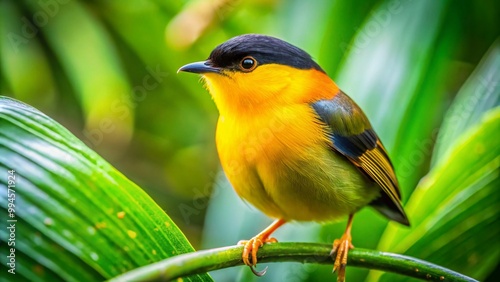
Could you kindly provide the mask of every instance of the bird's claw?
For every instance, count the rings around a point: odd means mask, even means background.
[[[341,239],[337,239],[334,241],[332,250],[330,254],[335,260],[333,270],[333,272],[337,272],[337,282],[345,282],[345,271],[347,263],[348,253],[349,250],[354,248],[351,242],[351,236],[344,234]]]
[[[249,267],[254,275],[259,276],[257,277],[261,277],[265,275],[267,271],[268,267],[267,265],[262,271],[257,271],[254,266],[249,266]]]
[[[267,266],[263,271],[258,271],[254,268],[257,263],[257,255],[258,249],[266,243],[275,243],[278,241],[274,238],[262,238],[257,236],[248,240],[242,240],[238,242],[238,245],[243,245],[244,247],[242,255],[242,259],[245,265],[249,266],[254,274],[259,277],[265,275],[267,270]],[[251,262],[250,258],[251,256]]]

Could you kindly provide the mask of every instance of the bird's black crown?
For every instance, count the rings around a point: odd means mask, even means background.
[[[284,41],[273,37],[256,34],[247,34],[235,37],[225,42],[218,46],[213,50],[208,58],[212,65],[216,67],[232,69],[239,64],[240,60],[247,56],[251,56],[255,58],[259,65],[268,64],[277,64],[286,65],[300,69],[315,69],[324,72],[318,64],[312,60],[311,56],[303,50]]]

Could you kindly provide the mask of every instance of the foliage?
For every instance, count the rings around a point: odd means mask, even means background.
[[[108,279],[129,270],[179,254],[193,251],[192,247],[174,223],[151,198],[59,124],[37,110],[9,98],[0,96],[0,167],[4,173],[0,185],[9,196],[3,194],[0,200],[2,214],[9,215],[9,230],[1,230],[0,240],[11,248],[1,248],[2,275],[13,275],[7,273],[8,269],[14,269],[16,281],[91,281]],[[188,278],[187,281],[211,281],[207,274]],[[15,259],[12,266],[9,256]]]
[[[491,123],[499,104],[499,46],[500,24],[498,15],[500,1],[411,1],[407,0],[347,1],[202,0],[182,1],[102,1],[23,0],[0,2],[0,94],[10,96],[34,106],[58,121],[91,148],[140,185],[167,212],[197,249],[226,246],[254,235],[271,221],[237,198],[218,167],[213,139],[217,112],[206,92],[194,76],[176,76],[175,71],[183,64],[204,59],[213,47],[235,35],[252,32],[278,36],[308,51],[342,88],[365,110],[392,157],[408,208],[412,228],[405,229],[387,221],[369,209],[364,209],[355,217],[353,230],[354,244],[359,247],[411,254],[485,280],[499,264],[499,253],[486,251],[475,243],[498,250],[498,211],[494,187],[498,187],[499,153],[494,138],[485,138],[486,126],[494,132],[498,123]],[[275,234],[280,241],[308,241],[330,243],[344,230],[345,222],[322,226],[315,224],[289,224]],[[317,280],[331,279],[331,267],[280,263],[271,266],[266,276],[258,281]],[[352,281],[405,279],[348,267],[348,278]],[[236,276],[245,281],[255,279],[246,268],[233,268],[212,273],[216,281],[231,281]],[[14,129],[1,125],[0,134],[14,136]],[[474,227],[462,235],[460,222]]]

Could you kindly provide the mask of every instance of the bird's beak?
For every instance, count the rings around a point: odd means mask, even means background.
[[[178,69],[177,73],[181,72],[185,72],[198,73],[200,74],[212,72],[213,73],[221,73],[222,69],[212,66],[211,62],[208,59],[207,61],[203,61],[187,64]]]

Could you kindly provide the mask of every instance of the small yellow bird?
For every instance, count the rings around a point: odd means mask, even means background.
[[[339,89],[320,66],[304,51],[284,41],[270,36],[248,34],[235,37],[216,47],[207,60],[185,65],[179,71],[202,74],[204,81],[216,104],[220,114],[217,126],[216,142],[221,164],[228,178],[238,195],[275,220],[271,225],[250,240],[244,242],[243,261],[256,275],[264,275],[253,269],[257,262],[257,251],[265,243],[277,242],[270,236],[275,230],[288,221],[307,221],[328,222],[349,215],[347,227],[342,237],[333,243],[334,271],[338,271],[338,281],[344,281],[348,250],[352,248],[351,238],[352,215],[368,204],[388,218],[409,226],[409,222],[401,204],[399,186],[391,163],[385,149],[367,118],[358,105]]]

